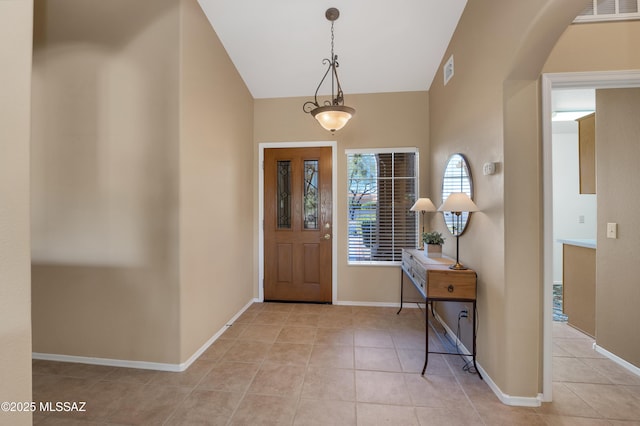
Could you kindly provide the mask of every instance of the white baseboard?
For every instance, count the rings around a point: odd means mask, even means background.
[[[160,363],[143,361],[134,361],[117,359],[90,357],[67,355],[43,353],[38,353],[34,352],[32,355],[32,359],[52,361],[98,365],[129,368],[176,372],[184,371],[187,367],[182,368],[183,364]]]
[[[637,375],[640,376],[640,368],[639,368],[625,360],[603,348],[595,343],[593,345],[594,350],[610,359],[617,364]]]
[[[237,313],[217,332],[209,339],[185,362],[178,364],[126,360],[105,358],[89,357],[57,354],[37,353],[32,353],[32,359],[87,364],[108,366],[130,368],[175,372],[180,372],[184,371],[222,335],[232,323],[258,299],[252,299]]]
[[[239,311],[216,333],[206,342],[186,361],[180,365],[185,367],[180,371],[185,370],[203,354],[225,331],[247,310],[253,303],[257,302],[257,299],[252,299]]]
[[[391,302],[393,303],[385,302],[367,302],[345,301],[334,301],[333,304],[343,306],[352,306],[375,307],[386,307],[399,308],[401,303]],[[424,306],[424,301],[420,302],[405,301],[403,304],[403,308],[418,308],[417,304],[419,303]]]
[[[513,406],[536,407],[541,406],[542,396],[540,393],[537,397],[525,397],[509,395],[503,392],[493,380],[489,374],[482,367],[476,360],[476,366],[482,377],[489,387],[503,404]],[[454,339],[454,344],[460,346],[464,352],[471,353],[458,338],[456,334],[436,312],[434,312],[435,316],[445,329],[448,334]],[[467,361],[472,361],[472,356],[463,355],[463,358]]]
[[[399,308],[401,304],[397,303],[377,302],[365,302],[345,301],[334,301],[333,303],[334,305],[349,306],[355,306],[378,307],[390,307]]]

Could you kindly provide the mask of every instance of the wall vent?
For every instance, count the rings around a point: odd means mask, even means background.
[[[591,0],[589,4],[575,19],[574,23],[602,21],[606,21],[627,20],[640,19],[640,0]]]
[[[454,64],[453,53],[448,60],[446,62],[443,67],[444,83],[445,86],[453,76],[454,74]]]

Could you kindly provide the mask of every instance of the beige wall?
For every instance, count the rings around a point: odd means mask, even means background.
[[[247,258],[247,241],[252,241],[252,200],[244,194],[253,183],[252,160],[253,101],[195,0],[148,0],[131,3],[67,0],[48,2],[38,0],[36,15],[32,157],[33,303],[34,352],[177,364],[186,361],[252,298],[253,281],[251,249]]]
[[[29,180],[30,94],[32,38],[32,20],[33,2],[25,0],[0,1],[0,83],[0,167],[0,378],[0,401],[32,401],[31,381],[31,349],[29,245]],[[31,413],[10,413],[0,412],[0,424],[31,425]]]
[[[430,134],[432,170],[431,193],[440,195],[440,178],[447,156],[459,151],[468,157],[474,177],[475,199],[482,212],[473,215],[470,226],[461,239],[461,261],[478,272],[479,335],[478,342],[479,362],[505,395],[535,397],[541,390],[541,313],[542,309],[541,256],[542,247],[540,134],[538,76],[544,62],[557,39],[572,19],[584,6],[584,1],[543,0],[524,2],[469,0],[444,58],[454,55],[455,75],[447,86],[443,86],[441,70],[436,76],[430,90],[431,129]],[[482,176],[482,164],[488,161],[500,162],[499,173],[492,176]],[[447,254],[455,254],[455,240],[448,239],[444,249]],[[452,324],[459,308],[454,306],[444,313]],[[442,222],[436,218],[434,225],[444,230]]]
[[[178,123],[178,3],[174,0],[130,2],[123,0],[112,2],[65,0],[50,2],[38,0],[36,4],[34,56],[32,137],[33,352],[159,362],[175,362],[179,359],[177,223]]]
[[[180,299],[181,361],[185,361],[247,303],[252,299],[255,285],[252,250],[254,209],[250,190],[257,179],[253,165],[253,99],[238,74],[196,0],[181,0],[181,12],[180,139]]]
[[[637,49],[637,43],[640,38],[640,20],[628,21],[581,24],[571,25],[562,35],[545,63],[543,72],[567,72],[619,70],[640,68],[640,49]]]
[[[356,109],[356,114],[346,127],[333,135],[325,130],[308,114],[303,113],[302,104],[310,98],[256,99],[255,104],[255,116],[254,138],[256,145],[254,160],[257,170],[257,144],[263,142],[296,142],[337,140],[338,196],[337,216],[338,234],[338,256],[337,261],[338,301],[398,303],[399,297],[399,267],[371,266],[347,266],[347,211],[346,188],[346,162],[345,149],[357,148],[418,147],[420,151],[421,196],[428,196],[429,156],[428,135],[429,125],[428,92],[417,92],[351,95],[346,92],[345,103]],[[254,199],[257,206],[257,183],[256,179]],[[258,222],[256,214],[253,222]]]
[[[640,297],[640,266],[637,261],[637,255],[640,244],[640,217],[635,213],[638,209],[638,189],[631,183],[640,181],[638,162],[640,158],[640,145],[637,138],[640,133],[640,88],[596,90],[596,112],[597,210],[598,222],[596,260],[596,343],[603,348],[640,368],[640,343],[633,325],[640,323],[640,310],[636,307]],[[606,238],[606,226],[607,222],[618,223],[618,239]]]

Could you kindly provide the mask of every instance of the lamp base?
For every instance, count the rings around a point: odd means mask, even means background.
[[[456,263],[450,266],[449,265],[449,269],[456,270],[465,270],[469,269],[467,267],[463,265],[458,262],[456,262]]]

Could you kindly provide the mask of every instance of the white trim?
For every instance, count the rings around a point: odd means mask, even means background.
[[[179,371],[185,370],[194,362],[224,333],[228,328],[232,326],[237,319],[254,303],[259,301],[256,299],[252,299],[237,313],[216,333],[206,342],[186,361],[180,365],[184,365],[184,369]]]
[[[490,376],[476,360],[476,365],[483,379],[494,393],[500,400],[503,404],[513,406],[536,407],[541,406],[541,400],[540,395],[533,397],[526,397],[509,395],[503,392]],[[440,316],[436,311],[434,311],[435,317],[445,329],[448,335],[455,339],[453,343],[462,348],[463,352],[471,353],[458,338],[456,334]],[[472,362],[473,359],[471,355],[459,355],[466,360],[464,361]]]
[[[178,364],[152,362],[90,357],[32,352],[32,359],[74,363],[78,363],[126,368],[130,368],[174,372],[180,372],[184,371],[206,351],[235,321],[250,306],[258,300],[254,299],[250,301],[237,313],[216,333],[206,342],[185,362]]]
[[[347,266],[379,266],[386,267],[395,266],[399,266],[403,263],[402,262],[401,260],[395,261],[352,261],[348,260]]]
[[[595,342],[593,345],[593,349],[597,352],[605,356],[617,364],[624,368],[628,370],[635,375],[640,376],[640,368],[634,365],[612,353],[598,345]]]
[[[311,141],[309,142],[267,142],[259,143],[258,148],[259,159],[258,164],[259,169],[258,176],[259,183],[258,194],[259,199],[258,214],[258,230],[259,228],[258,255],[258,301],[264,301],[264,196],[264,150],[270,148],[295,148],[318,147],[332,147],[332,236],[332,303],[336,303],[338,288],[337,257],[337,238],[339,234],[338,229],[337,206],[338,202],[337,195],[338,168],[337,151],[337,141]]]
[[[543,385],[542,400],[549,403],[552,399],[552,363],[553,281],[553,207],[552,162],[551,98],[553,89],[606,88],[640,87],[640,70],[625,70],[621,71],[584,72],[570,73],[548,73],[542,74],[541,84],[542,98],[542,127],[543,145],[542,149],[543,167],[543,239],[544,243],[543,260],[543,346],[542,352],[543,364]]]
[[[622,14],[611,14],[593,15],[589,15],[577,16],[572,23],[577,24],[583,23],[604,22],[611,22],[631,20],[636,20],[640,19],[640,13],[626,13]]]
[[[391,153],[418,153],[420,148],[414,147],[404,147],[392,148],[386,147],[388,148],[377,148],[349,149],[345,149],[344,151],[346,155],[353,154],[368,154]]]
[[[598,89],[615,88],[640,87],[640,70],[624,70],[620,71],[581,72],[571,73],[546,73],[542,75],[543,81],[547,81],[551,89],[573,89],[594,88]]]
[[[381,302],[343,301],[335,301],[334,304],[336,305],[349,306],[372,307],[386,307],[399,308],[401,303],[391,302]],[[418,302],[404,301],[403,304],[403,309],[407,308],[414,309],[419,308],[418,304],[424,305],[425,302]],[[420,307],[424,310],[424,306]]]
[[[542,359],[543,363],[542,378],[542,401],[552,402],[552,394],[553,372],[552,368],[553,322],[553,249],[554,245],[553,236],[553,191],[552,158],[552,78],[547,74],[543,74],[541,83],[542,97],[542,111],[543,147],[542,151],[543,171],[543,268],[543,338]],[[550,287],[547,283],[551,283]]]
[[[160,363],[141,361],[137,361],[114,359],[89,357],[66,355],[42,353],[33,352],[32,355],[32,359],[52,361],[74,363],[108,366],[124,368],[131,368],[162,371],[177,372],[185,371],[188,366],[181,364]]]

